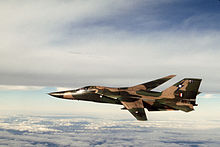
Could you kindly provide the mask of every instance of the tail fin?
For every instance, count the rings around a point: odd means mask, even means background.
[[[197,106],[196,101],[196,96],[200,93],[198,90],[202,79],[186,78],[178,82],[172,86],[166,89],[162,92],[162,95],[167,97],[170,98],[175,98],[178,102],[183,103],[192,104],[193,106]]]

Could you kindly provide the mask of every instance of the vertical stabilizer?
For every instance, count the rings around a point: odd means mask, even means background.
[[[172,86],[166,89],[162,92],[162,96],[170,98],[175,98],[173,99],[177,100],[182,103],[192,104],[193,106],[197,106],[196,101],[196,96],[201,92],[197,91],[199,90],[200,82],[201,84],[201,79],[187,78],[184,79],[178,82]]]

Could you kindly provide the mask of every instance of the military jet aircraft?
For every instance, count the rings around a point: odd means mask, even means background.
[[[55,92],[49,93],[49,95],[63,99],[76,100],[92,101],[94,102],[116,104],[125,106],[121,110],[127,110],[138,120],[147,120],[144,108],[146,108],[150,111],[160,111],[177,110],[181,110],[187,112],[194,110],[193,106],[197,106],[196,101],[196,96],[200,93],[198,90],[202,79],[189,78],[185,78],[177,83],[161,92],[153,91],[151,90],[162,84],[174,77],[176,75],[170,75],[153,81],[130,87],[122,87],[116,88],[100,86],[88,86],[74,90]]]

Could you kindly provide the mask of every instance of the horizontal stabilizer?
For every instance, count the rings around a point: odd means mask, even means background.
[[[143,121],[147,120],[146,114],[145,113],[144,108],[134,108],[132,109],[128,109],[129,112],[138,120]]]
[[[132,99],[132,100],[128,102],[129,101],[122,101],[120,102],[124,105],[125,109],[126,109],[138,120],[147,120],[147,119],[144,109],[143,103],[141,99],[139,99],[139,100],[130,98],[131,99]],[[130,99],[128,98],[126,98],[126,99]]]

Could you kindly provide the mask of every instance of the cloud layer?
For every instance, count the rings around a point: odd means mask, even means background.
[[[219,142],[219,120],[206,122],[192,121],[188,120],[184,122],[183,120],[175,121],[168,120],[164,121],[159,120],[144,122],[125,120],[115,121],[90,117],[90,118],[75,117],[69,116],[23,116],[1,116],[0,123],[0,145],[7,145],[11,146],[15,145],[30,146],[142,146],[148,144],[155,146],[218,146]],[[206,123],[211,123],[211,128],[204,127]],[[201,126],[196,128],[193,127],[199,125]]]

